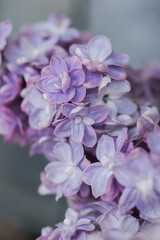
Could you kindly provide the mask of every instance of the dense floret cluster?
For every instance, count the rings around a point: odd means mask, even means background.
[[[79,31],[71,26],[71,20],[64,14],[53,14],[45,21],[23,27],[15,40],[7,45],[7,41],[12,29],[11,21],[0,22],[0,133],[6,142],[16,142],[22,146],[30,144],[30,155],[43,153],[49,162],[41,174],[41,184],[38,192],[43,195],[54,194],[57,200],[63,196],[67,197],[68,205],[64,221],[56,225],[54,229],[50,227],[43,228],[40,240],[147,240],[160,235],[159,225],[160,221],[160,149],[159,145],[160,139],[159,115],[160,105],[160,63],[151,63],[138,70],[124,66],[128,64],[129,56],[123,53],[113,52],[110,40],[105,36],[99,35],[93,36],[89,33]]]

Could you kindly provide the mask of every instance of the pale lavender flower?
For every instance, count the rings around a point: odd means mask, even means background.
[[[118,210],[117,207],[115,207],[109,212],[99,217],[97,220],[99,224],[101,229],[101,233],[100,236],[105,240],[133,240],[133,238],[136,234],[138,232],[139,226],[139,221],[134,217],[130,215],[128,215],[122,216]]]
[[[108,76],[112,78],[117,80],[121,80],[126,78],[126,74],[125,70],[121,68],[123,66],[127,64],[129,60],[129,56],[125,54],[121,53],[112,52],[112,47],[110,41],[107,37],[99,35],[97,35],[89,40],[87,46],[83,45],[77,45],[75,44],[70,47],[70,50],[71,54],[79,56],[81,58],[82,62],[86,67],[89,71],[97,71],[106,73]]]
[[[81,102],[84,98],[86,94],[86,89],[83,85],[85,78],[84,72],[82,70],[82,65],[81,61],[78,57],[74,56],[69,58],[67,58],[66,62],[62,59],[56,56],[53,56],[50,61],[50,65],[43,68],[41,74],[42,76],[39,85],[40,90],[45,93],[44,95],[47,100],[54,103],[61,103],[70,101],[75,102]]]
[[[108,114],[108,110],[106,106],[100,105],[94,106],[89,108],[81,106],[76,106],[72,104],[64,104],[62,107],[62,112],[65,117],[65,118],[60,121],[56,127],[54,132],[57,137],[67,137],[71,136],[72,140],[78,143],[81,143],[85,145],[85,146],[92,147],[96,144],[97,138],[96,133],[93,127],[94,126],[103,124],[103,123],[106,119]]]
[[[52,52],[53,48],[53,46],[57,43],[57,39],[58,40],[56,36],[52,36],[54,37],[48,39],[42,38],[39,36],[35,34],[29,34],[27,35],[22,35],[18,36],[16,40],[10,45],[6,48],[5,52],[5,56],[9,63],[8,64],[8,68],[12,71],[14,71],[19,74],[23,74],[24,72],[24,68],[29,65],[37,67],[40,67],[45,65],[48,64],[48,59],[47,55]]]
[[[10,21],[8,20],[1,22],[0,25],[0,66],[2,63],[2,57],[1,53],[3,49],[4,51],[5,46],[6,48],[7,43],[7,39],[11,33],[12,29],[12,25]]]
[[[66,140],[67,139],[60,138],[56,138],[53,133],[53,129],[51,128],[45,128],[40,130],[36,130],[31,128],[28,128],[27,131],[27,135],[28,141],[30,144],[30,154],[31,156],[35,154],[44,154],[45,157],[50,161],[51,161],[56,158],[55,157],[53,149],[54,145],[58,142],[65,142]]]
[[[118,182],[125,187],[119,202],[119,207],[122,214],[123,214],[136,206],[140,211],[144,218],[148,219],[150,221],[155,221],[160,219],[160,202],[158,196],[160,190],[158,185],[159,179],[159,175],[153,167],[151,161],[149,153],[142,149],[137,148],[131,152],[128,156],[124,164],[122,164],[113,168],[114,174]]]
[[[29,117],[29,123],[32,128],[35,129],[39,130],[43,128],[49,127],[54,117],[58,111],[57,110],[57,105],[48,103],[43,97],[43,95],[35,88],[31,88],[27,89],[24,89],[22,93],[21,91],[21,95],[23,96],[24,100],[22,101],[21,108]]]
[[[160,116],[157,108],[153,106],[154,107],[142,106],[140,108],[140,115],[137,121],[136,127],[130,130],[130,135],[131,135],[133,139],[144,138],[148,133],[153,131],[155,126],[156,125],[157,125],[160,118]]]
[[[55,160],[48,164],[45,169],[47,178],[52,182],[56,184],[61,188],[61,192],[66,196],[68,196],[76,194],[79,190],[82,183],[82,170],[80,166],[82,161],[85,161],[84,156],[84,152],[83,148],[81,144],[75,143],[72,141],[70,141],[70,144],[63,142],[57,143],[54,147]]]
[[[128,81],[127,80],[123,80],[119,81],[113,80],[112,81],[106,77],[103,77],[103,83],[105,80],[105,84],[100,91],[101,92],[88,94],[85,99],[85,102],[87,102],[91,104],[91,106],[102,104],[106,105],[108,107],[109,111],[108,117],[106,123],[108,125],[122,125],[126,126],[130,125],[134,123],[133,115],[136,113],[137,107],[130,99],[124,96],[123,95],[130,91],[130,85]]]
[[[77,29],[70,26],[71,24],[71,20],[66,14],[60,13],[52,13],[54,14],[50,15],[47,21],[40,22],[30,25],[24,26],[21,31],[23,33],[28,33],[33,32],[46,38],[48,37],[57,36],[59,41],[62,42],[71,42],[80,38],[80,33]]]
[[[70,239],[77,240],[84,240],[86,239],[84,233],[82,232],[89,232],[94,230],[95,228],[94,223],[93,225],[92,220],[95,218],[88,216],[79,216],[78,212],[77,212],[70,208],[68,208],[65,214],[65,218],[64,221],[58,224],[57,223],[57,228],[54,230],[50,236],[50,239],[53,240],[72,240]],[[78,232],[80,232],[82,235],[79,236]]]
[[[7,75],[4,75],[0,76],[0,105],[3,104],[7,104],[15,99],[18,95],[20,93],[22,82],[21,78],[19,77],[14,73],[9,72]]]
[[[126,143],[128,137],[127,133],[127,129],[123,129],[116,140],[116,141],[111,137],[107,135],[103,135],[100,139],[97,146],[96,153],[97,158],[100,162],[93,163],[91,164],[84,170],[83,175],[83,180],[86,184],[90,185],[92,189],[92,193],[95,198],[102,196],[103,199],[108,200],[113,200],[117,195],[119,191],[119,190],[116,183],[114,178],[113,167],[114,166],[122,162],[123,162],[125,157],[123,153],[121,152]]]

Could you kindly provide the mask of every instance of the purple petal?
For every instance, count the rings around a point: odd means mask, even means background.
[[[102,167],[101,163],[97,162],[92,164],[91,164],[87,167],[85,169],[83,173],[83,180],[87,185],[91,185],[92,183],[93,178],[97,171],[98,173],[102,168]]]
[[[56,158],[60,161],[65,163],[70,162],[72,162],[72,154],[70,145],[64,142],[60,142],[62,143],[57,143],[54,147],[54,151]]]
[[[126,97],[122,97],[119,99],[114,101],[118,109],[119,114],[133,115],[136,111],[137,109],[137,105],[132,102],[131,100]]]
[[[75,107],[75,105],[67,103],[63,105],[62,106],[62,112],[64,116],[69,117],[70,113]]]
[[[75,190],[79,188],[82,182],[82,172],[78,167],[76,168],[75,168],[74,172],[69,178],[67,182],[67,185],[69,186],[68,190],[67,188],[66,191],[69,191],[69,189],[70,188],[70,190]]]
[[[63,137],[69,137],[71,133],[71,121],[68,119],[66,119],[64,120],[57,125],[54,131],[54,134],[58,137],[62,138]]]
[[[116,149],[117,151],[121,151],[121,150],[128,138],[128,134],[127,133],[128,129],[126,128],[125,128],[121,130],[116,140]]]
[[[66,93],[61,92],[55,93],[55,102],[58,103],[65,103],[70,101],[75,95],[75,88],[69,88]]]
[[[92,129],[94,128],[88,125],[85,125],[84,128],[84,133],[83,142],[82,142],[85,146],[90,147],[92,147],[96,144],[97,140],[97,136],[94,129]]]
[[[74,163],[75,166],[77,166],[82,159],[84,155],[84,150],[82,144],[79,144],[75,142],[70,139],[70,143],[72,148],[72,159]]]
[[[76,88],[75,89],[75,96],[72,98],[72,102],[76,102],[74,103],[78,102],[76,103],[83,101],[84,97],[85,99],[86,92],[86,88],[84,86],[80,86]]]
[[[94,120],[94,124],[98,124],[101,123],[107,118],[108,114],[108,108],[104,105],[96,105],[98,106],[94,106],[89,108],[89,112],[87,116],[88,117],[89,117]]]
[[[110,177],[112,177],[112,176],[111,172],[106,170],[106,169],[102,167],[100,171],[95,173],[93,178],[92,181],[91,188],[92,186],[92,193],[95,198],[99,198],[97,197],[101,196],[106,193],[107,189],[107,185],[109,181]]]
[[[101,73],[97,72],[91,72],[86,70],[85,75],[85,80],[84,85],[87,89],[94,88],[100,85],[101,81],[102,81],[103,75]]]
[[[110,55],[112,51],[112,47],[110,41],[107,37],[98,35],[94,37],[89,40],[87,47],[90,58],[94,61],[102,62]]]
[[[138,199],[137,203],[137,207],[142,213],[148,217],[153,219],[158,218],[160,217],[160,203],[157,196],[153,193],[154,194],[150,193],[152,194],[146,196],[142,196]]]
[[[124,189],[124,190],[119,201],[119,205],[121,214],[124,214],[136,206],[137,202],[138,199],[140,194],[136,189],[132,188],[128,188]]]
[[[63,59],[59,57],[55,56],[53,56],[50,61],[50,68],[51,70],[56,76],[61,77],[62,77],[63,72],[68,72],[67,66],[66,65]]]
[[[109,65],[123,66],[127,64],[128,64],[130,57],[127,55],[123,53],[113,52],[111,54],[105,61],[106,64]]]
[[[78,123],[72,122],[71,129],[71,136],[73,140],[74,141],[78,143],[82,143],[83,138],[84,134],[84,123],[82,122]]]
[[[80,58],[76,56],[71,56],[73,57],[70,57],[66,59],[66,63],[68,68],[68,71],[71,71],[75,69],[82,69],[82,63]]]
[[[41,74],[41,76],[51,75],[52,77],[53,73],[51,70],[49,65],[47,66],[46,66],[42,69]]]
[[[82,85],[85,79],[85,76],[83,71],[79,69],[75,69],[73,70],[69,73],[70,79],[71,77],[71,82],[72,86],[78,86]]]
[[[113,138],[109,136],[105,135],[103,135],[100,139],[98,143],[96,151],[96,155],[99,161],[101,161],[101,158],[104,156],[108,156],[112,158],[115,158],[115,146]]]
[[[125,70],[120,67],[116,66],[111,66],[110,65],[109,70],[107,74],[113,79],[118,80],[122,80],[126,79],[127,75]]]
[[[152,152],[158,155],[160,155],[160,145],[159,147],[160,139],[160,132],[151,132],[150,134],[149,132],[147,139],[147,143],[149,147]]]
[[[52,76],[46,77],[42,77],[39,82],[38,84],[41,91],[46,92],[46,91],[50,93],[55,93],[61,91],[55,87],[55,85],[59,79],[53,75]]]
[[[56,184],[63,183],[68,177],[67,173],[64,172],[65,168],[64,164],[57,162],[52,162],[46,166],[45,170],[47,173],[47,178],[51,181]]]
[[[83,45],[74,44],[70,46],[69,50],[72,55],[76,55],[80,57],[88,57],[87,47]]]

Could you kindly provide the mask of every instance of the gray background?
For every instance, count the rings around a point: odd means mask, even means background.
[[[115,50],[128,53],[131,57],[130,63],[134,66],[139,66],[148,61],[155,59],[160,59],[160,1],[158,0],[94,0],[6,0],[0,0],[0,21],[10,18],[13,23],[14,29],[12,36],[16,35],[20,26],[25,23],[46,19],[49,14],[53,11],[67,12],[73,19],[73,25],[81,29],[87,29],[96,34],[104,34],[109,37]],[[41,156],[29,157],[27,148],[23,149],[14,145],[5,145],[1,139],[0,144],[0,218],[7,219],[14,224],[31,231],[38,232],[42,226],[53,225],[62,219],[65,207],[65,203],[63,199],[56,205],[53,196],[42,197],[37,194],[37,190],[39,183],[39,174],[43,169],[46,163],[45,159]]]

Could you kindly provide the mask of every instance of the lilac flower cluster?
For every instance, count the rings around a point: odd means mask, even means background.
[[[11,32],[12,26],[9,21],[0,22],[0,135],[4,136],[6,141],[17,142],[23,146],[30,144],[30,155],[43,153],[49,161],[41,175],[41,184],[38,192],[43,195],[54,194],[57,200],[63,196],[67,198],[69,207],[66,212],[64,221],[56,225],[55,229],[48,227],[42,229],[42,235],[37,240],[121,240],[147,240],[154,228],[159,235],[157,226],[160,222],[160,152],[159,143],[160,139],[159,114],[160,103],[159,99],[160,83],[160,63],[152,63],[139,70],[135,70],[130,67],[122,68],[129,62],[129,56],[123,53],[114,52],[110,41],[107,37],[99,35],[93,37],[88,33],[81,32],[71,26],[71,20],[64,14],[53,14],[46,21],[30,25],[24,26],[14,41],[7,45],[7,39]]]

